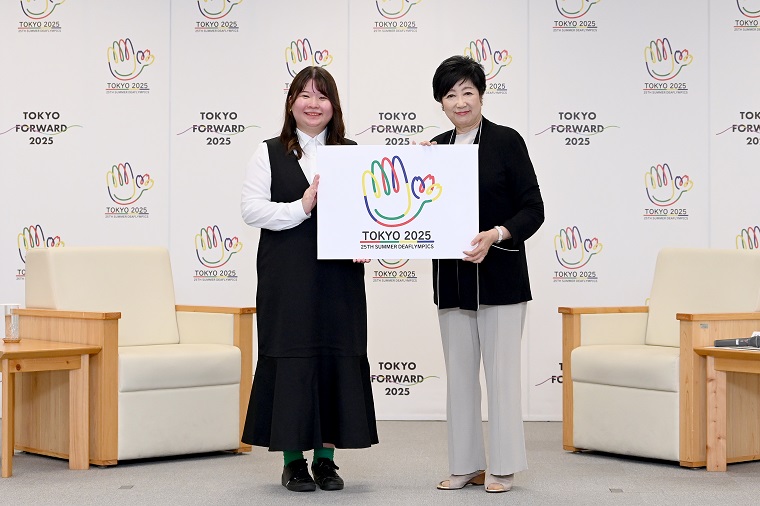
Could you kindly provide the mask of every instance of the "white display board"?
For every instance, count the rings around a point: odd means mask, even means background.
[[[460,146],[320,146],[317,150],[317,172],[320,176],[318,194],[318,259],[384,258],[402,256],[410,259],[463,258],[464,252],[472,249],[471,241],[478,234],[478,188],[477,145]]]

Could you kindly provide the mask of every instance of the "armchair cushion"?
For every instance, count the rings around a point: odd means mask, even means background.
[[[635,345],[589,345],[574,349],[571,356],[573,382],[578,382],[661,391],[678,392],[679,384],[679,349],[665,346]]]
[[[755,252],[724,250],[667,248],[660,251],[656,264],[649,305],[649,315],[646,333],[646,344],[662,346],[680,346],[679,322],[675,318],[675,313],[729,313],[758,311],[760,304],[757,281],[760,277],[760,262]]]
[[[118,359],[119,365],[119,392],[126,392],[239,384],[241,371],[241,354],[239,348],[233,346],[210,344],[175,344],[170,345],[136,346],[120,347]]]
[[[121,312],[122,316],[119,322],[119,345],[172,344],[180,343],[176,319],[174,290],[169,255],[167,249],[155,247],[65,247],[61,248],[43,248],[30,250],[26,256],[25,305],[29,308],[51,309],[70,311]]]

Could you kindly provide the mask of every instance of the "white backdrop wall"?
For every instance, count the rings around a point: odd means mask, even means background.
[[[72,0],[5,0],[0,5],[0,162],[0,302],[24,302],[24,255],[29,248],[89,245],[161,245],[170,248],[179,304],[255,305],[257,231],[241,222],[238,199],[245,165],[258,143],[279,133],[285,93],[294,73],[307,64],[326,66],[338,83],[349,136],[361,144],[403,145],[430,138],[450,127],[431,95],[431,77],[438,63],[452,54],[469,54],[483,63],[488,79],[483,112],[488,119],[515,127],[527,141],[546,203],[546,224],[528,243],[533,293],[523,345],[523,410],[526,420],[557,420],[561,413],[561,344],[558,305],[640,305],[646,302],[656,253],[664,245],[758,249],[760,211],[753,198],[760,181],[757,165],[760,154],[760,0],[642,0],[635,2],[576,0],[503,1],[395,0],[257,2],[253,0],[136,0],[131,2]],[[441,419],[445,417],[445,374],[432,295],[430,261],[387,259],[366,265],[369,312],[369,352],[378,416],[382,419]]]

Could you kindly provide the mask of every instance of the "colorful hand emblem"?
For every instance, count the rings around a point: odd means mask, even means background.
[[[114,41],[112,45],[107,51],[108,62],[111,73],[116,79],[124,81],[131,80],[140,75],[144,68],[150,65],[154,62],[155,58],[151,53],[149,49],[139,51],[135,51],[131,40],[128,38]]]
[[[683,67],[687,66],[693,61],[693,57],[687,49],[673,51],[670,43],[667,38],[652,40],[644,52],[646,67],[651,77],[657,80],[662,81],[670,80],[680,73]]]
[[[587,239],[583,239],[577,226],[561,229],[558,235],[555,235],[554,240],[555,253],[558,261],[562,266],[568,269],[577,269],[587,265],[593,255],[601,253],[603,246],[597,238]]]
[[[313,51],[310,41],[305,38],[292,41],[285,51],[286,66],[291,77],[295,77],[298,72],[304,68],[310,66],[316,66],[323,67],[329,65],[333,59],[326,48],[320,51]]]
[[[195,235],[195,246],[197,257],[200,263],[206,267],[211,268],[218,268],[226,264],[234,254],[240,252],[244,245],[239,241],[237,237],[223,238],[219,227],[215,225],[202,228],[199,233]]]
[[[112,166],[111,170],[107,171],[106,176],[109,195],[113,202],[120,205],[129,205],[138,200],[143,193],[153,187],[154,181],[148,174],[134,176],[130,163],[126,162]]]
[[[648,199],[654,204],[658,206],[668,206],[674,204],[686,192],[692,189],[694,184],[686,174],[673,177],[670,166],[666,163],[657,165],[651,167],[649,172],[645,173],[645,182]]]
[[[483,66],[486,76],[486,80],[490,80],[496,77],[501,70],[512,62],[512,57],[506,49],[502,50],[492,51],[489,41],[485,38],[475,40],[470,42],[469,47],[465,48],[464,55],[472,58]]]
[[[32,225],[23,229],[17,236],[17,244],[19,253],[21,260],[25,263],[26,252],[31,249],[38,248],[44,248],[61,247],[65,245],[60,236],[46,237],[40,225]]]
[[[397,155],[391,159],[384,157],[381,161],[373,160],[370,169],[365,171],[362,175],[362,187],[366,209],[372,219],[384,227],[396,227],[406,225],[415,219],[421,212],[425,205],[438,199],[442,192],[442,186],[435,181],[435,177],[430,174],[423,177],[416,176],[409,181],[403,162]],[[399,179],[399,169],[403,177],[403,181]]]

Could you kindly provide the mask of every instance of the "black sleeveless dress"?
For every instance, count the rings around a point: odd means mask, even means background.
[[[294,228],[280,231],[261,230],[257,261],[258,284],[256,301],[257,313],[258,360],[242,439],[245,443],[277,450],[297,451],[322,447],[324,443],[333,443],[339,448],[365,448],[378,442],[367,352],[367,326],[364,265],[347,260],[317,260],[317,207],[309,218]],[[300,200],[309,184],[294,154],[287,152],[278,137],[266,141],[271,165],[271,202],[289,202]]]

